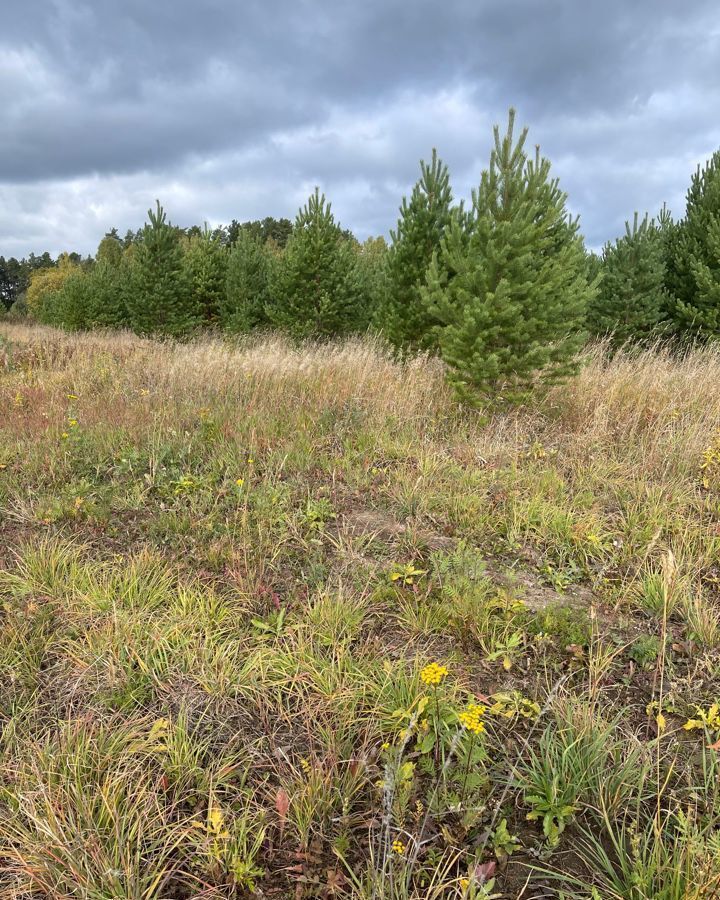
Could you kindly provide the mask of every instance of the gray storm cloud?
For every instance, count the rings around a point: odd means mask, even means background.
[[[364,4],[305,0],[271,2],[103,0],[9,0],[0,31],[0,96],[3,112],[0,140],[0,255],[73,249],[91,253],[107,228],[138,227],[154,197],[160,197],[178,225],[292,214],[316,182],[326,191],[340,220],[360,236],[386,232],[394,223],[400,198],[415,181],[419,161],[435,146],[450,165],[456,196],[468,196],[488,158],[492,122],[502,121],[511,103],[553,164],[591,247],[615,236],[635,209],[654,211],[665,201],[679,214],[692,170],[720,144],[720,20],[713,2],[682,4],[669,0],[590,0],[449,0],[441,5],[420,0],[368,0]]]

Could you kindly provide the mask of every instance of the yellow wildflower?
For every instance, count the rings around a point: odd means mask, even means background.
[[[475,734],[480,734],[486,729],[481,717],[486,713],[486,707],[478,704],[470,704],[467,709],[459,714],[459,719],[463,726],[469,731]]]
[[[422,682],[428,685],[436,686],[440,684],[449,673],[449,672],[446,666],[436,663],[432,663],[422,669],[420,676]]]
[[[242,487],[244,484],[244,478],[240,477],[236,479],[236,484],[238,487]]]
[[[404,855],[406,848],[404,844],[401,840],[397,839],[392,842],[392,852],[400,856]]]

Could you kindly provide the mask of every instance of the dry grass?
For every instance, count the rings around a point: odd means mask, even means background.
[[[553,896],[561,876],[567,896],[631,897],[676,900],[713,896],[720,857],[714,724],[700,740],[681,724],[720,697],[720,464],[708,455],[720,428],[720,351],[700,347],[677,357],[662,347],[608,357],[602,345],[588,349],[579,375],[529,406],[480,414],[459,408],[435,359],[396,360],[372,339],[296,347],[271,334],[234,345],[212,337],[177,346],[120,334],[69,335],[49,329],[0,322],[0,742],[0,897],[55,896],[104,897],[275,896],[385,898]],[[484,733],[471,741],[457,716],[469,700],[492,696]],[[451,673],[436,693],[418,675],[432,659],[446,663]]]
[[[28,373],[52,369],[58,389],[97,377],[98,361],[105,360],[111,370],[118,400],[128,391],[147,389],[163,403],[181,397],[196,404],[210,398],[255,407],[292,398],[299,404],[325,405],[362,404],[364,412],[379,419],[389,416],[419,424],[457,419],[457,411],[438,361],[421,357],[399,364],[379,342],[359,338],[331,344],[295,346],[276,334],[233,344],[212,337],[181,345],[140,338],[128,332],[69,334],[45,327],[5,323],[0,326],[0,334],[13,345],[12,356]],[[659,468],[679,455],[676,445],[681,445],[684,458],[699,456],[720,424],[720,349],[711,346],[689,350],[679,356],[661,345],[639,352],[624,350],[610,358],[602,343],[586,351],[580,373],[568,383],[553,389],[535,411],[522,408],[497,417],[474,429],[473,436],[489,448],[499,448],[552,429],[556,442],[574,440],[582,446],[627,452],[631,447],[641,464]]]

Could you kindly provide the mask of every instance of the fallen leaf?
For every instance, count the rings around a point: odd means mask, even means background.
[[[482,885],[488,881],[494,876],[496,869],[496,861],[492,860],[475,866],[474,875],[475,879]]]
[[[290,803],[289,795],[285,789],[279,788],[276,794],[275,803],[280,822],[280,830],[282,835]]]

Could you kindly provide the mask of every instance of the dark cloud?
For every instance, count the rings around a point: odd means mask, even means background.
[[[503,119],[511,103],[552,162],[593,247],[618,233],[635,208],[654,211],[666,200],[679,213],[691,170],[720,144],[720,30],[714,1],[679,4],[674,0],[451,0],[367,0],[363,3],[322,0],[153,0],[8,0],[0,33],[0,95],[4,121],[0,137],[0,254],[69,247],[91,251],[106,228],[136,226],[156,195],[179,223],[291,214],[316,182],[327,191],[340,218],[360,235],[386,231],[393,225],[400,196],[415,180],[418,160],[436,146],[450,164],[457,195],[468,195],[488,157],[492,122]]]

